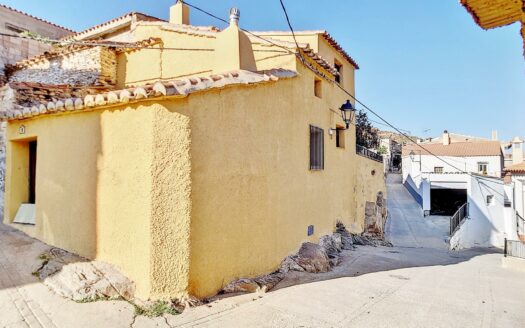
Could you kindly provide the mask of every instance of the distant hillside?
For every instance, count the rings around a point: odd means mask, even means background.
[[[411,143],[411,141],[404,136],[396,132],[379,130],[377,133],[378,133],[379,138],[390,138],[396,142],[401,144],[404,143]],[[417,136],[409,136],[412,140],[416,141],[421,138]]]

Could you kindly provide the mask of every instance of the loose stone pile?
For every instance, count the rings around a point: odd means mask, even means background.
[[[340,263],[340,254],[345,250],[354,250],[356,245],[378,247],[376,246],[393,247],[390,242],[383,240],[379,237],[374,235],[359,235],[350,233],[343,224],[339,222],[336,226],[336,230],[333,234],[320,237],[319,245],[309,242],[303,243],[297,254],[291,255],[285,258],[282,262],[278,270],[268,275],[251,278],[242,278],[233,281],[223,288],[222,293],[263,292],[269,291],[273,288],[284,278],[286,273],[293,271],[313,273],[322,273],[327,272]]]

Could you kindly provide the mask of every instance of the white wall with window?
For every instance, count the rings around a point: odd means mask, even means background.
[[[459,169],[467,172],[483,174],[494,177],[502,177],[502,156],[487,156],[465,157],[439,156],[439,158],[429,155],[419,155],[416,151],[414,156],[403,156],[402,160],[403,170],[403,182],[409,174],[413,177],[414,181],[418,181],[418,176],[422,173],[456,173],[461,171]]]
[[[468,191],[469,217],[463,223],[450,240],[450,247],[453,249],[459,249],[477,247],[489,247],[504,248],[504,238],[513,238],[515,235],[515,227],[508,216],[509,209],[505,207],[506,193],[504,183],[502,179],[486,177],[472,176],[469,179]]]

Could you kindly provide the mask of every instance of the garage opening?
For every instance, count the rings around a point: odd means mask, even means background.
[[[467,189],[431,189],[431,208],[430,215],[443,215],[450,216],[454,215],[457,210],[463,205],[467,202]]]

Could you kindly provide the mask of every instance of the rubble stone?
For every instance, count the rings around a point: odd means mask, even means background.
[[[260,286],[255,281],[251,279],[241,278],[242,279],[235,280],[231,282],[226,286],[223,288],[222,292],[225,293],[238,293],[242,292],[253,293],[259,290]]]
[[[99,85],[114,85],[116,82],[116,68],[117,66],[115,50],[103,47],[91,47],[52,58],[42,58],[42,60],[30,63],[27,67],[17,69],[10,73],[9,82],[25,82],[42,83],[58,85],[71,85],[76,86]]]
[[[290,271],[296,271],[302,272],[306,271],[300,266],[299,266],[295,260],[296,256],[287,256],[282,262],[279,269],[279,272],[284,273],[286,273]]]
[[[300,266],[307,272],[314,273],[328,272],[331,268],[329,259],[326,253],[323,248],[319,245],[308,242],[303,243],[297,255],[297,258],[294,258],[295,262]]]
[[[271,274],[251,279],[243,278],[235,280],[230,283],[222,289],[222,292],[227,294],[230,293],[252,293],[261,291],[265,292],[272,289],[284,278],[284,274],[280,273],[273,273]]]

